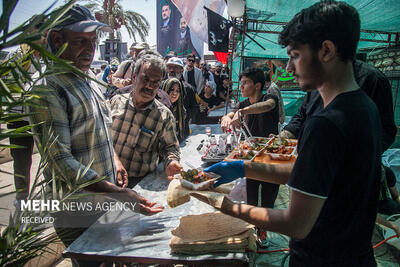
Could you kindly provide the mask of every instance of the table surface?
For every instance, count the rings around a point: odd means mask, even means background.
[[[195,199],[173,209],[168,208],[166,202],[166,191],[168,183],[161,166],[157,170],[144,178],[134,189],[150,200],[163,204],[167,208],[161,213],[148,217],[132,212],[111,212],[104,215],[66,249],[64,256],[82,259],[94,259],[108,261],[169,264],[167,263],[179,263],[197,265],[225,265],[229,266],[238,265],[249,265],[279,266],[286,252],[259,254],[250,253],[250,255],[243,253],[210,254],[198,256],[179,255],[170,253],[169,242],[171,238],[170,230],[179,225],[179,217],[189,214],[200,214],[215,211],[211,207]],[[219,125],[191,125],[192,133],[188,139],[181,146],[181,162],[185,169],[189,168],[187,161],[192,165],[206,167],[196,149],[201,140],[205,139],[205,126],[211,126],[213,134],[220,134],[221,130]],[[392,251],[388,251],[389,246],[385,244],[374,250],[378,266],[393,267],[399,265]],[[272,245],[267,250],[287,248],[289,238],[281,234],[268,232],[268,239]],[[289,191],[287,186],[281,186],[275,205],[276,208],[284,209],[288,207]],[[373,245],[384,239],[382,234],[375,230],[373,237]]]
[[[168,186],[168,181],[160,165],[156,171],[146,176],[134,189],[149,200],[154,201],[166,207],[164,211],[152,216],[146,216],[130,211],[111,211],[104,215],[68,247],[64,253],[65,256],[83,259],[91,259],[95,258],[100,260],[147,263],[194,263],[228,265],[244,265],[248,263],[247,253],[233,253],[198,255],[194,256],[175,254],[171,254],[169,244],[171,237],[171,230],[179,225],[179,217],[191,214],[199,214],[216,211],[212,207],[192,198],[189,202],[172,209],[168,208],[166,202],[166,190]],[[189,137],[181,146],[181,162],[185,170],[191,166],[200,167],[205,165],[201,160],[200,155],[195,149],[205,137],[205,126],[211,126],[213,134],[220,134],[221,130],[219,125],[191,125],[192,133]]]
[[[220,117],[225,115],[229,113],[233,110],[232,109],[229,105],[228,108],[227,113],[225,114],[225,106],[222,108],[221,108],[211,111],[208,115],[208,117]]]

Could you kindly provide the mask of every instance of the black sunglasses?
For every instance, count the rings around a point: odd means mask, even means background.
[[[189,62],[194,62],[194,60],[192,59],[188,59]]]

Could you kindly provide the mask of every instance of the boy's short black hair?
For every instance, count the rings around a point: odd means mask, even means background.
[[[264,73],[261,69],[257,68],[247,68],[239,75],[239,79],[240,81],[243,76],[250,79],[255,83],[253,84],[260,83],[261,83],[261,88],[263,88],[265,83],[265,78]]]
[[[279,36],[279,44],[286,48],[288,45],[307,44],[314,50],[320,49],[323,41],[328,40],[333,41],[342,60],[353,60],[355,56],[357,46],[360,36],[360,22],[359,15],[356,9],[344,2],[328,1],[321,1],[299,12],[283,29]]]
[[[189,58],[193,58],[195,60],[196,58],[195,54],[191,53],[192,54],[188,54],[186,58],[189,59]]]

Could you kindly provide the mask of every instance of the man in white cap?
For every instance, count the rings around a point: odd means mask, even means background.
[[[167,65],[168,79],[164,80],[161,86],[163,90],[167,80],[170,78],[175,78],[179,79],[182,85],[183,91],[183,103],[185,108],[187,112],[187,115],[185,119],[185,124],[184,135],[185,137],[189,135],[189,127],[190,121],[197,121],[199,110],[199,106],[196,99],[200,99],[200,97],[195,98],[197,94],[194,88],[188,83],[184,80],[182,74],[184,70],[183,61],[177,57],[173,57],[168,60]]]
[[[160,212],[164,208],[158,207],[132,190],[127,188],[127,174],[120,161],[114,152],[111,136],[111,121],[110,112],[103,96],[96,83],[71,71],[53,75],[49,77],[44,81],[47,85],[47,92],[38,101],[38,105],[32,108],[33,115],[31,117],[32,123],[39,125],[35,129],[38,144],[52,144],[50,149],[43,152],[41,156],[49,159],[48,165],[44,172],[45,179],[61,186],[65,193],[69,192],[71,184],[77,186],[104,177],[105,179],[84,187],[84,193],[93,192],[85,201],[81,199],[72,201],[91,202],[92,208],[104,201],[104,197],[93,193],[105,193],[122,202],[127,202],[144,214],[150,215]],[[66,42],[68,45],[60,57],[71,62],[76,67],[94,79],[96,78],[90,68],[95,51],[97,37],[96,30],[112,31],[108,25],[96,21],[87,8],[76,4],[62,16],[63,21],[48,32],[47,43],[51,52],[56,53]],[[60,238],[67,247],[106,211],[93,209],[76,212],[62,210],[54,214],[54,227]],[[73,260],[73,266],[99,266],[91,261],[79,261]],[[34,86],[33,93],[39,95],[42,88]],[[50,130],[54,133],[49,136]],[[56,195],[61,192],[52,192]]]
[[[130,54],[131,58],[122,62],[118,67],[117,71],[113,74],[112,79],[112,84],[118,88],[122,88],[132,84],[132,76],[134,71],[134,67],[137,56],[141,51],[145,49],[149,49],[149,45],[147,43],[143,42],[141,43],[133,43],[130,49]]]

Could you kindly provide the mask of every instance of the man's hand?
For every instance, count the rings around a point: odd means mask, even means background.
[[[241,115],[240,110],[239,110],[235,112],[234,116],[231,121],[231,125],[232,124],[234,128],[239,129],[240,129],[241,125],[240,119]]]
[[[231,119],[227,116],[223,116],[221,119],[221,127],[224,132],[227,132],[225,131],[229,130],[231,122]]]
[[[278,135],[270,134],[269,137],[278,137],[290,139],[296,139],[294,135],[290,132],[286,130],[282,130]]]
[[[222,177],[218,178],[218,179],[214,185],[214,187],[216,187],[222,184],[228,183],[237,179],[245,176],[244,167],[244,163],[243,159],[238,161],[223,161],[213,165],[205,169],[204,168],[204,172],[213,172],[220,175]]]
[[[124,87],[129,85],[132,84],[132,80],[128,78],[128,79],[121,80],[123,81],[121,83]]]
[[[136,203],[135,206],[141,214],[148,215],[153,215],[157,213],[161,212],[165,209],[164,208],[163,206],[155,205],[158,203],[154,202],[151,202],[145,198],[141,196],[135,191],[131,189],[127,188],[123,188],[120,194],[121,194],[118,200],[122,202],[127,202]]]
[[[116,165],[116,171],[117,177],[116,175],[117,185],[123,188],[126,188],[128,185],[128,175],[126,170],[121,162],[118,157],[114,154],[115,161]]]
[[[169,180],[172,180],[174,175],[178,173],[182,170],[183,167],[181,166],[179,162],[175,161],[171,161],[167,167],[166,166],[166,170],[165,170]]]

